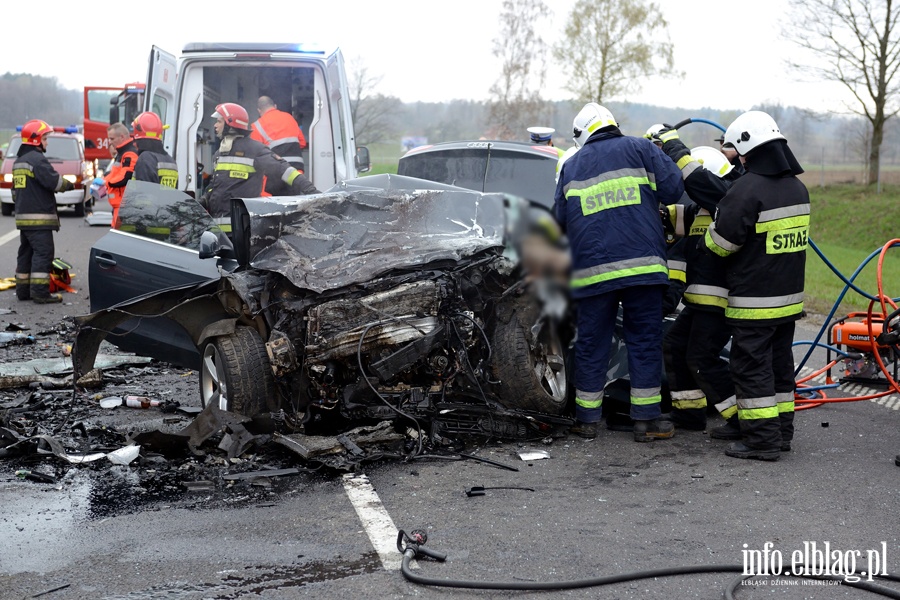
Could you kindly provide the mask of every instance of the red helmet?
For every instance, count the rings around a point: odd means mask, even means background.
[[[140,114],[133,120],[133,138],[138,139],[147,138],[161,140],[164,128],[160,117],[155,113],[147,111]]]
[[[216,106],[215,112],[210,116],[215,117],[221,117],[227,126],[237,129],[246,131],[250,129],[250,125],[248,112],[240,105],[233,103],[223,103]]]
[[[42,120],[34,119],[29,121],[22,127],[21,134],[21,140],[23,144],[37,146],[41,146],[41,140],[44,135],[53,131],[53,129],[49,124]]]

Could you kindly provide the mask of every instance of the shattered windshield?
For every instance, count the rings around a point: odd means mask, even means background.
[[[369,280],[392,269],[414,267],[440,260],[459,260],[489,248],[503,246],[505,222],[504,197],[498,194],[484,194],[458,190],[428,190],[358,188],[353,191],[334,192],[300,199],[251,199],[242,201],[250,216],[250,229],[245,238],[253,268],[279,272],[298,287],[318,292]]]

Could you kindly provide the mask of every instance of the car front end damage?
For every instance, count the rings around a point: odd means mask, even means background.
[[[202,358],[200,385],[201,403],[248,416],[271,412],[287,432],[327,432],[364,423],[391,421],[433,436],[468,434],[508,438],[543,436],[572,423],[564,414],[571,395],[566,366],[571,332],[566,328],[564,292],[542,278],[527,279],[519,256],[529,228],[521,223],[530,213],[527,204],[519,198],[451,189],[420,189],[397,177],[378,187],[353,185],[311,197],[235,200],[233,216],[234,250],[241,267],[214,282],[168,290],[82,317],[76,347],[76,374],[86,374],[104,332],[134,314],[164,314],[181,324],[195,342]]]

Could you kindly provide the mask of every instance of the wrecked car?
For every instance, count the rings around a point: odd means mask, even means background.
[[[546,264],[554,249],[535,251],[524,240],[553,220],[547,211],[518,197],[499,193],[487,194],[397,175],[380,175],[343,182],[324,193],[305,197],[233,199],[231,239],[193,209],[194,199],[173,189],[161,194],[131,181],[119,216],[133,231],[111,231],[92,249],[92,258],[102,258],[106,277],[100,278],[100,265],[91,264],[91,297],[120,301],[76,319],[79,329],[74,349],[76,378],[90,371],[102,340],[177,364],[190,354],[170,334],[177,329],[199,358],[201,403],[247,416],[272,413],[287,427],[300,432],[314,423],[392,420],[437,434],[473,434],[517,438],[545,434],[572,423],[564,414],[572,395],[566,357],[572,335],[567,325],[565,293],[548,278],[525,278],[521,253],[535,254]],[[128,218],[127,205],[154,205],[138,219]],[[161,291],[146,290],[166,278],[170,287]]]

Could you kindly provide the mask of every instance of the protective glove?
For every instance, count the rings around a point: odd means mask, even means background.
[[[694,160],[691,156],[689,150],[681,140],[676,129],[672,128],[666,128],[661,130],[658,134],[659,139],[663,142],[662,150],[673,160],[681,170],[690,162]]]
[[[66,192],[71,191],[75,189],[75,184],[70,181],[66,179],[63,179],[62,182],[60,190],[62,192]]]

